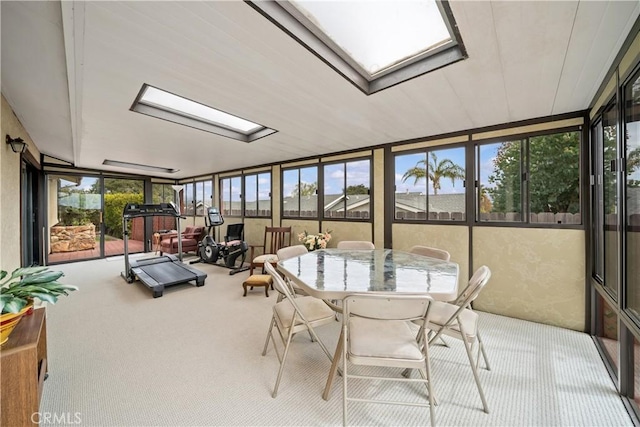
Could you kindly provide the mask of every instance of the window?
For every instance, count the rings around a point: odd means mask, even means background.
[[[247,2],[253,7],[272,21],[364,92],[370,94],[466,58],[466,54],[452,13],[448,3],[434,0],[419,0],[408,2],[351,2],[294,0],[274,2],[259,1]]]
[[[603,225],[604,285],[613,297],[617,299],[619,259],[618,252],[619,241],[618,202],[618,167],[617,126],[618,115],[617,110],[617,100],[613,99],[604,111],[602,121],[603,141],[602,168],[603,172],[602,177]]]
[[[436,149],[418,153],[399,155],[395,156],[395,218],[401,220],[465,220],[465,147],[445,149]]]
[[[271,217],[271,173],[269,172],[250,175],[246,175],[244,178],[245,191],[244,189],[244,210],[245,216],[256,217]]]
[[[194,187],[194,183],[188,183],[184,185],[182,196],[183,204],[181,208],[181,213],[186,216],[195,216],[195,208]]]
[[[370,162],[368,159],[343,163],[324,165],[324,218],[332,218],[369,219],[370,215]]]
[[[478,183],[476,197],[477,220],[483,221],[518,222],[534,224],[581,224],[580,204],[580,131],[571,131],[530,137],[521,139],[477,145]]]
[[[130,110],[147,115],[208,132],[246,142],[252,142],[277,131],[228,113],[154,87],[147,84],[143,84]]]
[[[592,215],[593,251],[592,255],[593,259],[593,269],[592,276],[602,284],[604,280],[604,258],[603,254],[604,242],[604,209],[602,183],[603,166],[602,155],[603,151],[602,134],[602,120],[598,120],[591,129],[592,153],[591,175],[593,176],[592,199]]]
[[[242,212],[241,207],[241,176],[225,178],[220,180],[221,195],[220,196],[220,209],[223,216],[233,216],[240,217]]]
[[[208,208],[212,206],[213,197],[212,182],[210,179],[205,181],[199,181],[195,183],[195,216],[204,216]]]
[[[283,217],[296,218],[318,218],[318,170],[317,166],[306,167],[293,169],[283,170],[282,177],[283,182],[282,189],[282,200],[283,206],[282,213]]]
[[[522,214],[522,186],[523,182],[522,165],[522,141],[518,140],[480,145],[478,148],[479,184],[477,191],[479,221],[523,221]]]
[[[174,191],[171,184],[160,184],[152,183],[152,203],[154,204],[175,202]]]
[[[640,70],[635,73],[627,84],[624,91],[625,101],[625,108],[624,119],[626,132],[625,137],[626,181],[625,185],[626,199],[626,225],[625,230],[626,240],[626,273],[625,271],[628,306],[636,318],[640,320]],[[637,388],[636,393],[640,392]]]
[[[579,215],[580,209],[580,132],[566,132],[564,133],[538,136],[529,138],[529,211],[531,215],[531,222],[546,223],[580,223]]]

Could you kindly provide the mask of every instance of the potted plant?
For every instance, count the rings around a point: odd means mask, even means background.
[[[23,316],[33,308],[33,302],[34,298],[54,304],[59,296],[66,295],[71,291],[77,290],[77,287],[63,284],[57,281],[64,274],[59,271],[49,271],[47,267],[38,266],[36,267],[18,268],[9,276],[5,270],[0,270],[0,345],[6,342],[10,334]]]

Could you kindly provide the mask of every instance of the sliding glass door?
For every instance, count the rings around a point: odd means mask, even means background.
[[[104,256],[109,256],[120,255],[124,254],[124,246],[122,222],[123,209],[127,203],[143,203],[144,199],[144,181],[134,179],[104,178],[104,237],[105,243]],[[134,253],[144,252],[145,231],[144,228],[144,218],[140,217],[129,221],[128,253]]]
[[[592,206],[591,215],[593,223],[591,240],[592,258],[592,282],[594,286],[596,298],[592,306],[593,332],[622,396],[626,398],[635,412],[639,415],[640,388],[640,294],[640,64],[626,77],[620,79],[620,85],[610,101],[592,121],[591,149],[592,167]]]
[[[49,174],[47,178],[48,210],[47,227],[48,252],[47,259],[48,263],[54,263],[102,257],[102,189],[100,176],[81,176],[58,174]]]

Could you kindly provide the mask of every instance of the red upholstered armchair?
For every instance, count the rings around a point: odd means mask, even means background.
[[[187,226],[182,234],[182,252],[197,252],[198,248],[198,244],[204,236],[205,232],[205,228],[201,226]],[[177,232],[173,232],[168,234],[164,234],[160,236],[161,240],[160,245],[160,254],[166,253],[173,254],[178,252],[178,239]]]

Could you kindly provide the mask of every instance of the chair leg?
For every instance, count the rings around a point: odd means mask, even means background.
[[[269,340],[273,338],[272,335],[272,331],[273,327],[275,324],[275,319],[272,315],[272,319],[268,331],[265,343],[262,354],[262,356],[265,356],[268,348]],[[274,342],[274,347],[275,345],[275,340]]]
[[[479,331],[477,331],[477,337],[479,345],[479,350],[481,351],[483,358],[485,362],[486,369],[490,371],[491,370],[487,355],[484,347],[484,343],[482,341],[481,336]]]
[[[334,359],[333,358],[333,357],[325,345],[318,336],[315,331],[311,326],[308,326],[309,335],[311,336],[311,340],[317,342],[320,346],[329,359],[330,360]]]
[[[291,341],[293,334],[293,328],[290,328],[285,347],[278,374],[272,395],[273,398],[276,398],[279,386],[284,369]],[[274,344],[275,347],[275,341]]]
[[[471,350],[471,346],[467,338],[466,333],[463,328],[461,322],[458,322],[461,337],[464,343],[465,348],[473,374],[482,402],[484,411],[485,413],[489,413],[489,410],[480,381],[478,373],[474,362],[473,357]]]
[[[347,383],[348,378],[347,369],[347,363],[348,365],[346,346],[343,341],[341,350],[341,354],[343,362],[343,413],[343,426],[346,427],[348,424],[348,407]],[[346,332],[344,327],[341,336],[341,340],[342,338],[346,339],[347,334],[344,332]],[[336,357],[338,354],[336,351]]]
[[[425,363],[426,371],[427,387],[429,403],[430,419],[431,426],[434,427],[435,425],[435,410],[434,405],[436,404],[436,400],[433,392],[431,371],[430,362],[429,348],[428,341],[425,336],[425,343],[423,347],[423,351],[425,356]]]
[[[334,356],[333,357],[331,366],[324,392],[322,396],[325,401],[328,400],[331,388],[338,366],[341,357],[344,343],[343,342],[343,331],[341,330]]]

